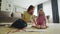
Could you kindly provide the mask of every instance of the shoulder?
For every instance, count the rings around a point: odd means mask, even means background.
[[[28,11],[24,11],[23,14],[26,14],[27,12]]]
[[[24,11],[24,13],[27,13],[27,11]]]

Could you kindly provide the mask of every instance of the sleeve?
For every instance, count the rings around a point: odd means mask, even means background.
[[[21,16],[24,21],[25,18],[25,10],[24,12]]]

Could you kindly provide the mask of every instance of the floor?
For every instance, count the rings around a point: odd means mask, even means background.
[[[17,32],[13,33],[11,32],[8,34],[60,34],[60,22],[59,24],[55,23],[47,23],[48,27],[47,29],[42,29],[30,28],[31,25],[30,25],[26,28],[26,32]],[[7,34],[8,31],[13,30],[15,29],[11,29],[6,27],[1,27],[0,25],[0,34]]]

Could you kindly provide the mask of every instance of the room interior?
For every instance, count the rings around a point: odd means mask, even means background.
[[[12,31],[16,29],[12,29],[8,28],[12,23],[18,19],[22,18],[21,17],[21,14],[25,13],[23,12],[26,11],[29,6],[30,5],[34,5],[35,7],[34,14],[32,15],[38,16],[38,11],[39,9],[43,9],[44,13],[45,11],[45,16],[50,16],[49,20],[47,19],[46,18],[47,23],[46,21],[47,24],[45,24],[49,27],[46,29],[41,29],[31,28],[32,24],[33,23],[28,23],[28,25],[26,29],[26,32],[22,33],[23,32],[17,32],[13,33],[11,32],[8,34],[59,34],[60,32],[60,3],[59,5],[60,1],[60,0],[0,0],[0,34],[5,34],[9,31],[12,30]]]

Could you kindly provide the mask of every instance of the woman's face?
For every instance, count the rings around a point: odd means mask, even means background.
[[[29,13],[32,14],[34,13],[34,9],[36,8],[34,8],[30,10]]]

